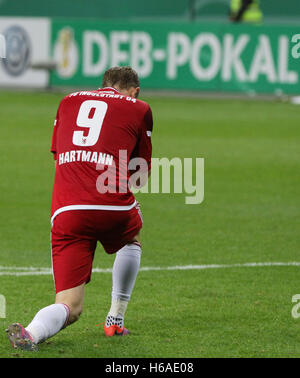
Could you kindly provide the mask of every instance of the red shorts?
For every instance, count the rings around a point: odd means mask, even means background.
[[[127,211],[85,210],[73,210],[60,213],[54,220],[51,232],[52,260],[53,273],[56,293],[71,288],[90,282],[94,254],[98,240],[102,244],[105,250],[108,254],[112,254],[116,252],[133,239],[138,233],[142,227],[142,218],[138,204],[137,206]]]

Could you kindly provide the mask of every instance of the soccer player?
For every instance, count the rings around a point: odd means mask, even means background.
[[[78,320],[83,308],[84,288],[91,278],[93,258],[98,240],[108,254],[116,253],[112,275],[112,300],[110,309],[107,315],[104,330],[105,336],[124,335],[130,332],[124,327],[124,316],[136,279],[140,265],[141,249],[139,233],[142,226],[142,218],[139,206],[129,188],[130,177],[140,171],[142,181],[149,174],[151,167],[151,136],[153,123],[151,110],[148,104],[137,99],[140,89],[138,74],[130,67],[112,67],[105,72],[101,89],[90,91],[81,91],[67,95],[60,103],[55,121],[51,151],[55,160],[56,167],[52,201],[51,218],[52,227],[51,232],[52,264],[56,296],[55,303],[40,310],[25,329],[20,323],[12,323],[6,331],[13,347],[29,350],[36,350],[38,344],[53,336],[62,329]],[[130,165],[134,158],[140,158],[141,165]],[[139,186],[139,178],[135,181]]]

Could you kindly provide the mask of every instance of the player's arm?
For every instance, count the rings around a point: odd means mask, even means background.
[[[54,123],[53,129],[52,140],[51,148],[51,152],[53,155],[55,166],[56,169],[57,161],[57,138],[59,123],[61,107],[62,101],[59,106],[57,111],[56,116]]]
[[[138,162],[140,159],[140,163],[136,168],[135,166],[130,169],[130,175],[132,176],[138,174],[137,179],[131,180],[131,184],[136,187],[142,186],[146,184],[147,180],[151,173],[151,168],[152,146],[151,138],[153,127],[153,120],[151,108],[148,106],[141,123],[139,139],[131,157],[132,158],[138,158]]]
[[[57,111],[56,119],[55,119],[53,128],[52,141],[51,148],[51,152],[53,155],[53,157],[56,164],[57,156],[57,137],[58,123],[59,111]]]

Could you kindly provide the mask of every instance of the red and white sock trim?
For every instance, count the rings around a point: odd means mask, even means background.
[[[63,304],[66,310],[67,314],[66,320],[62,328],[63,330],[66,326],[67,327],[69,321],[70,315],[70,309],[68,305],[63,303],[62,302],[62,306]]]

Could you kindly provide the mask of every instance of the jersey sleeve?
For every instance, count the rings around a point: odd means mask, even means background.
[[[59,124],[59,114],[60,106],[57,111],[56,118],[54,122],[52,138],[51,151],[52,155],[53,153],[54,160],[57,160],[57,132]]]
[[[148,109],[144,115],[141,125],[140,136],[137,144],[133,153],[133,157],[143,158],[147,163],[147,170],[150,172],[151,168],[152,145],[151,138],[153,127],[153,118],[151,109],[148,105]]]

